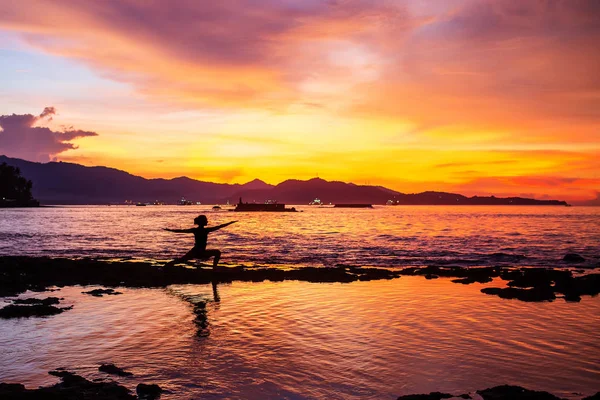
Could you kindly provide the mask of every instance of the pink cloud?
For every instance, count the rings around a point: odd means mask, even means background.
[[[34,126],[44,120],[51,120],[56,111],[54,107],[46,107],[38,117],[30,114],[18,115],[16,114],[0,116],[0,153],[9,156],[22,158],[35,161],[49,161],[56,155],[65,151],[78,148],[70,141],[80,138],[93,136],[97,136],[97,133],[70,128],[63,131],[53,131],[46,127]]]

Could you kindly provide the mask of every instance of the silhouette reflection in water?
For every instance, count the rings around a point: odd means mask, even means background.
[[[213,280],[212,283],[213,296],[215,304],[220,302],[220,297],[218,291],[217,281]]]
[[[191,259],[203,260],[207,260],[213,257],[213,268],[217,268],[221,255],[221,251],[217,249],[206,249],[207,244],[208,234],[215,231],[237,222],[238,221],[233,221],[213,227],[207,228],[208,221],[206,215],[200,215],[194,219],[194,223],[199,226],[193,228],[185,229],[171,229],[165,228],[166,231],[177,233],[193,233],[195,238],[195,246],[183,256],[175,259],[167,263],[164,267],[170,267],[177,263],[187,261]]]

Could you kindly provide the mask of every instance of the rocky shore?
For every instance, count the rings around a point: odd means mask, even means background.
[[[53,399],[78,400],[82,399],[91,400],[118,400],[143,399],[150,400],[159,399],[163,391],[158,385],[139,383],[136,388],[136,395],[132,394],[130,390],[112,381],[93,382],[71,372],[61,369],[48,372],[60,378],[61,382],[51,386],[34,389],[26,389],[23,384],[7,383],[0,383],[0,398],[6,400],[22,400]],[[460,399],[507,400],[563,400],[549,392],[529,390],[518,386],[503,385],[477,391],[473,394],[465,394],[455,395],[447,393],[434,392],[427,394],[415,394],[400,396],[396,400],[438,400],[455,398]],[[600,400],[600,391],[594,395],[582,398],[581,400]],[[121,370],[117,367],[111,365],[112,369]]]
[[[111,261],[91,259],[73,259],[38,257],[21,257],[5,256],[0,258],[0,297],[15,296],[27,290],[43,291],[53,286],[96,285],[111,287],[164,287],[174,284],[193,284],[226,283],[236,281],[254,282],[294,280],[312,282],[348,282],[399,278],[404,275],[422,276],[427,279],[454,278],[452,282],[460,284],[488,283],[497,278],[507,282],[506,287],[488,287],[481,289],[482,293],[508,299],[516,299],[524,301],[551,301],[561,297],[568,301],[580,301],[582,296],[600,294],[600,274],[592,270],[577,276],[569,269],[488,267],[459,267],[435,266],[392,269],[339,265],[332,268],[302,267],[287,269],[264,267],[244,267],[240,266],[220,269],[175,267],[162,269],[148,262],[124,261]],[[119,293],[111,289],[101,289],[88,292],[92,296],[114,295]],[[55,307],[48,304],[40,304],[39,307]]]
[[[41,387],[37,389],[26,389],[23,384],[7,383],[0,383],[0,398],[4,400],[43,400],[47,399],[76,400],[125,400],[142,399],[151,400],[160,398],[162,390],[158,385],[141,383],[136,386],[136,395],[132,394],[130,390],[112,381],[93,382],[71,372],[61,369],[49,371],[49,374],[60,378],[60,382],[54,385],[46,387]]]
[[[404,276],[420,276],[427,280],[446,278],[459,285],[495,283],[493,287],[485,287],[480,290],[484,294],[525,301],[552,301],[559,298],[569,301],[580,301],[582,296],[600,294],[600,274],[593,269],[584,274],[565,269],[490,267],[471,268],[442,266],[396,269],[374,268],[341,265],[328,268],[302,267],[291,269],[240,266],[215,270],[188,268],[180,266],[165,270],[149,262],[49,258],[43,257],[0,257],[0,297],[13,297],[28,290],[37,291],[52,290],[52,286],[97,285],[108,287],[81,292],[93,296],[112,296],[121,294],[114,288],[123,287],[139,287],[160,288],[175,284],[202,284],[241,281],[251,282],[295,280],[313,282],[349,282],[400,278]],[[161,389],[157,385],[139,384],[135,393],[115,382],[105,379],[92,381],[68,371],[61,369],[48,372],[60,378],[61,382],[51,386],[31,390],[18,383],[0,383],[0,399],[7,399],[148,399],[160,398]],[[555,400],[560,398],[546,392],[534,391],[516,386],[505,385],[459,395],[439,392],[399,396],[397,400],[432,400],[454,398],[494,400],[509,399],[534,400],[532,399]],[[71,308],[59,306],[63,299],[56,297],[12,299],[10,304],[0,310],[0,318],[17,318],[55,315]],[[207,317],[206,301],[193,296],[179,295],[193,306],[198,337],[210,336],[210,324]],[[135,379],[133,374],[112,364],[103,364],[98,368],[101,372],[122,378]],[[600,400],[599,393],[581,400]],[[506,287],[498,287],[498,282],[504,282]]]
[[[506,400],[562,400],[561,398],[544,391],[535,391],[523,388],[519,386],[503,385],[477,391],[475,395],[467,394],[453,395],[448,393],[434,392],[427,394],[417,394],[401,396],[396,400],[438,400],[455,398],[460,399]],[[600,400],[600,391],[592,396],[582,398],[582,400]]]

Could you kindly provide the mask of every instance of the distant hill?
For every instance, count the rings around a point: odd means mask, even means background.
[[[317,178],[305,181],[297,180],[287,180],[271,188],[255,190],[242,190],[226,200],[238,202],[240,196],[245,201],[250,201],[262,202],[268,199],[276,200],[288,204],[307,204],[316,198],[320,199],[326,203],[361,203],[384,204],[395,195],[400,195],[400,193],[378,186],[364,186],[336,181],[328,181]]]
[[[122,203],[126,200],[137,202],[151,202],[157,200],[172,204],[176,203],[183,197],[189,200],[207,203],[215,203],[238,192],[248,189],[258,190],[273,187],[257,179],[245,185],[235,184],[223,184],[199,181],[185,177],[170,179],[146,179],[117,169],[104,167],[88,167],[72,163],[59,162],[39,163],[0,156],[0,161],[20,168],[22,175],[33,182],[32,194],[43,204],[97,204]]]
[[[567,205],[565,201],[525,199],[527,198],[468,197],[457,194],[430,191],[416,194],[404,194],[379,186],[358,185],[336,181],[327,181],[317,178],[305,181],[297,180],[288,180],[274,186],[257,179],[242,185],[238,184],[221,184],[196,180],[185,177],[170,179],[146,179],[117,169],[104,167],[88,167],[77,164],[60,162],[39,163],[0,156],[0,162],[20,168],[22,175],[33,182],[33,195],[43,204],[97,204],[122,203],[126,200],[137,202],[151,202],[157,200],[170,204],[175,204],[183,197],[192,201],[199,201],[205,204],[221,204],[227,201],[234,204],[242,197],[244,202],[263,202],[269,199],[288,204],[307,204],[317,197],[325,203],[358,203],[385,204],[390,200],[399,205]]]

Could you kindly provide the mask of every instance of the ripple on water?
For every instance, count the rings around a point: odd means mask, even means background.
[[[442,207],[377,207],[370,211],[325,209],[297,206],[303,213],[254,213],[235,214],[236,224],[211,236],[209,245],[224,250],[223,261],[246,264],[251,262],[296,265],[303,261],[315,265],[328,264],[332,258],[337,262],[387,266],[391,263],[418,264],[445,262],[444,252],[450,253],[460,249],[462,254],[452,260],[459,265],[493,265],[495,261],[480,255],[493,254],[503,248],[513,248],[515,253],[526,256],[531,266],[555,266],[566,253],[574,252],[591,261],[585,265],[592,266],[600,244],[600,208],[594,207]],[[189,227],[198,210],[185,210],[181,207],[162,206],[158,207],[70,207],[34,209],[25,213],[18,210],[2,210],[0,221],[0,250],[6,255],[45,255],[119,257],[135,257],[155,259],[166,259],[181,255],[193,245],[193,237],[162,231],[163,227]],[[210,224],[219,224],[234,218],[230,212],[209,214]]]
[[[390,281],[357,282],[350,284],[313,284],[304,282],[260,283],[234,283],[217,287],[221,302],[215,302],[211,285],[175,285],[167,289],[119,289],[124,295],[97,298],[81,294],[82,287],[66,287],[57,292],[74,309],[53,318],[5,321],[0,326],[0,347],[10,350],[0,352],[0,381],[25,383],[29,387],[55,382],[46,372],[57,367],[66,367],[92,378],[104,376],[96,370],[99,364],[111,362],[135,374],[134,378],[116,378],[131,389],[140,381],[157,383],[178,395],[167,393],[164,398],[188,397],[200,393],[207,398],[329,398],[340,399],[391,398],[403,394],[439,391],[460,393],[508,383],[569,397],[574,392],[592,393],[598,390],[600,357],[596,318],[600,313],[600,298],[586,298],[580,303],[526,303],[482,295],[478,290],[485,285],[454,285],[444,278],[428,282],[421,277],[404,277]],[[193,308],[185,299],[206,301],[211,335],[206,338],[196,338]]]

